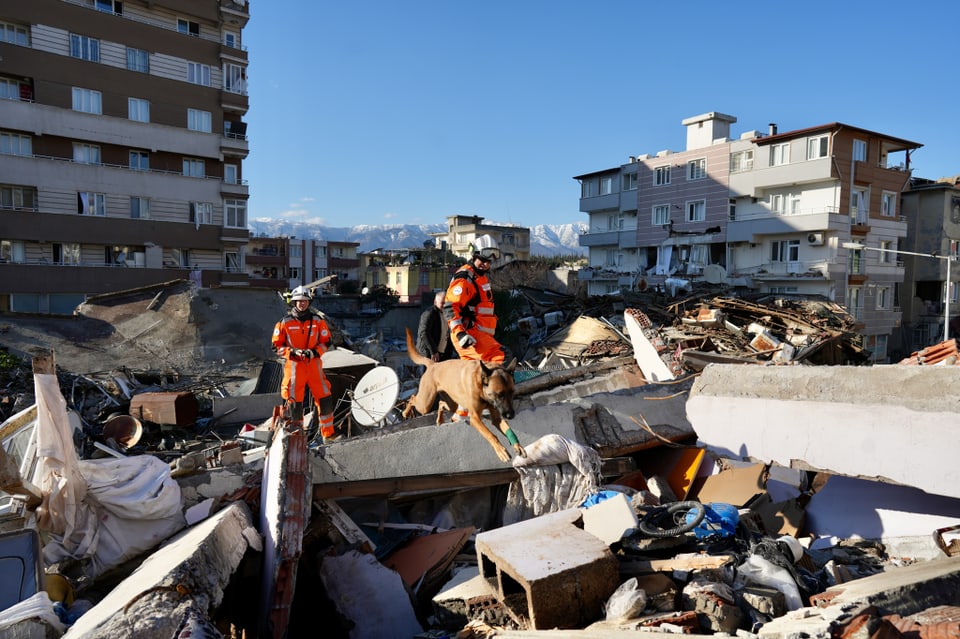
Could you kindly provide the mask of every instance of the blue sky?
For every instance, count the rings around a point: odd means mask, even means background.
[[[251,187],[249,217],[318,222],[328,226],[443,223],[449,214],[481,215],[488,221],[529,226],[587,221],[578,208],[579,188],[573,176],[626,163],[628,156],[685,148],[684,118],[716,110],[738,117],[731,135],[777,123],[781,132],[837,121],[924,144],[913,156],[914,176],[933,178],[960,173],[960,104],[953,66],[959,55],[952,2],[655,2],[615,0],[600,3],[557,1],[370,0],[359,2],[253,0],[243,41],[250,54],[248,133],[251,151],[243,172]]]

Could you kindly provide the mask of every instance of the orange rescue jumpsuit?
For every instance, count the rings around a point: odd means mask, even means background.
[[[321,436],[326,437],[334,436],[333,413],[333,404],[330,384],[323,371],[321,356],[327,350],[331,335],[328,325],[323,318],[309,311],[305,315],[305,319],[298,319],[296,309],[291,309],[290,313],[277,323],[273,332],[272,343],[278,355],[285,358],[284,373],[281,388],[281,395],[285,401],[303,402],[306,387],[310,388],[311,393],[318,410]],[[294,351],[300,349],[312,351],[313,357],[300,357]]]
[[[503,348],[494,337],[497,321],[494,308],[491,284],[486,274],[478,273],[469,262],[456,271],[447,290],[443,307],[444,317],[448,324],[452,341],[461,359],[503,362],[505,358]],[[476,344],[465,348],[461,346],[457,336],[465,331],[476,340]]]

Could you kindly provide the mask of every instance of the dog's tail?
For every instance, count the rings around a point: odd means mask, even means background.
[[[428,366],[433,363],[433,360],[422,355],[417,349],[411,332],[409,328],[406,328],[406,342],[408,355],[414,364]]]

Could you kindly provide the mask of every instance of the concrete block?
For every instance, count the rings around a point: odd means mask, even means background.
[[[488,583],[481,575],[478,567],[468,567],[460,570],[432,599],[432,605],[437,624],[448,630],[462,630],[470,620],[476,619],[493,626],[505,626],[510,618],[503,605],[496,597]]]
[[[618,562],[605,543],[582,529],[582,510],[569,509],[477,534],[476,546],[481,576],[485,579],[518,624],[533,629],[580,627],[602,616],[604,602],[619,587]]]
[[[584,529],[608,545],[618,542],[626,535],[637,528],[638,520],[636,512],[633,508],[630,500],[625,494],[620,493],[591,506],[582,509]]]

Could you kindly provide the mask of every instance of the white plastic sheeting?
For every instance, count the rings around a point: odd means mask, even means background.
[[[35,374],[35,391],[37,399],[38,455],[41,467],[40,486],[44,501],[37,513],[37,527],[48,534],[42,552],[45,565],[68,559],[81,560],[86,575],[93,577],[156,546],[162,541],[185,526],[179,486],[171,477],[169,466],[158,458],[148,455],[117,459],[80,460],[77,455],[64,401],[55,375]]]

